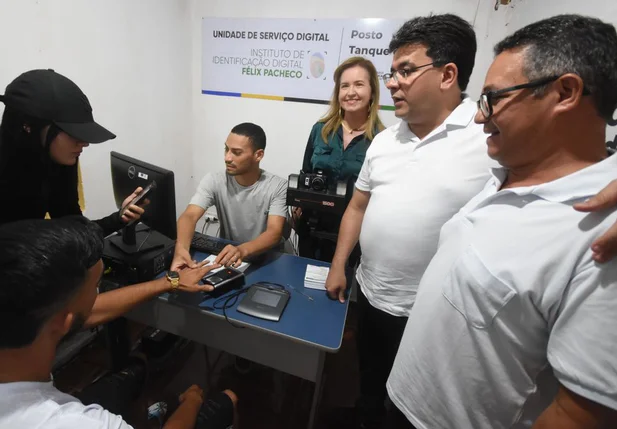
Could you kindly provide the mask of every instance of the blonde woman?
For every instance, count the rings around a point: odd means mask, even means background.
[[[360,57],[351,57],[338,66],[334,73],[335,84],[328,112],[312,128],[304,155],[303,172],[313,172],[317,170],[323,170],[330,180],[345,180],[354,179],[358,176],[368,148],[375,135],[385,128],[378,116],[379,106],[379,79],[375,67],[370,60]],[[299,255],[327,261],[331,260],[336,244],[334,240],[321,240],[311,235],[310,230],[315,229],[336,234],[341,218],[317,213],[303,213],[298,208],[295,213],[297,219],[296,228],[299,238]],[[309,218],[313,218],[313,224],[309,225]]]

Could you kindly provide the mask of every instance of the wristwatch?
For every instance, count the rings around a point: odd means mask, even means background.
[[[166,274],[166,278],[171,284],[172,290],[176,290],[179,286],[180,276],[178,272],[169,270]]]

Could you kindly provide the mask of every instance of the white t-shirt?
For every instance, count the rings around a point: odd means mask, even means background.
[[[559,382],[576,394],[617,410],[617,259],[601,265],[593,262],[590,244],[617,220],[616,210],[590,214],[574,211],[573,204],[597,193],[617,174],[617,155],[555,181],[535,186],[499,190],[506,171],[497,171],[486,187],[443,227],[437,252],[421,281],[416,304],[411,313],[387,386],[390,397],[396,405],[418,429],[472,428],[476,429],[529,428],[554,398]]]
[[[61,392],[55,388],[51,382],[16,382],[12,383],[0,383],[0,428],[5,429],[133,429],[122,418],[107,411],[98,405],[92,405],[84,406],[77,398]]]
[[[388,128],[376,136],[369,148],[356,185],[359,190],[370,192],[370,199],[362,224],[360,238],[362,257],[357,273],[358,283],[372,306],[395,316],[407,316],[415,300],[415,294],[421,278],[436,250],[440,229],[469,199],[478,193],[489,178],[489,169],[493,163],[486,154],[486,137],[481,126],[473,122],[477,104],[466,98],[442,124],[422,140],[413,134],[405,121]]]

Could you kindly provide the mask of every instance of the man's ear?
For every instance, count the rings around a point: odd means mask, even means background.
[[[64,337],[70,330],[73,325],[75,318],[75,313],[67,310],[63,310],[52,317],[47,323],[47,328],[48,332],[53,334],[59,338]]]
[[[443,66],[442,74],[441,89],[448,89],[453,86],[458,84],[458,70],[457,66],[453,63],[449,63]]]
[[[262,149],[258,149],[255,153],[254,155],[257,162],[261,161],[264,155],[264,150]]]
[[[568,73],[560,77],[554,84],[557,91],[558,97],[557,105],[555,107],[555,112],[560,113],[570,111],[578,106],[582,100],[584,89],[584,83],[580,76],[572,73]]]

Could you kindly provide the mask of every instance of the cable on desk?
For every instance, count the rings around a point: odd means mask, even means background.
[[[246,286],[241,289],[235,292],[228,296],[224,296],[220,298],[213,302],[212,307],[215,309],[223,310],[223,313],[226,321],[232,326],[236,328],[243,328],[245,327],[234,324],[227,316],[226,309],[232,307],[236,304],[239,297],[247,292],[250,286]]]
[[[220,298],[213,302],[212,306],[214,309],[223,310],[223,313],[226,320],[230,325],[236,328],[244,328],[244,326],[240,326],[233,323],[227,316],[226,309],[235,306],[239,297],[244,294],[247,293],[249,288],[254,285],[261,285],[266,287],[271,288],[282,290],[286,290],[285,286],[281,284],[272,282],[265,281],[261,281],[248,286],[246,286],[228,296],[224,296]]]
[[[283,285],[278,283],[266,281],[261,281],[254,284],[256,285],[260,285],[265,286],[269,288],[273,288],[281,290],[286,290],[286,287]]]

